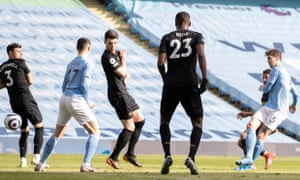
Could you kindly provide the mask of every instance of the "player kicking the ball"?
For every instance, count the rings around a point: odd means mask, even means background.
[[[255,153],[255,155],[253,158],[254,162],[258,157],[260,155],[264,157],[265,161],[265,169],[268,169],[272,163],[273,158],[275,157],[275,153],[268,151],[262,150],[259,155],[259,153],[260,152]],[[246,143],[245,143],[247,135],[247,131],[246,130],[241,133],[240,138],[237,143],[239,147],[243,150],[245,156],[246,154]],[[254,112],[244,111],[242,111],[237,114],[238,119],[242,119],[254,115]],[[255,163],[251,165],[243,165],[236,168],[236,170],[252,170],[256,169]],[[271,69],[265,69],[263,72],[263,84],[264,86],[267,82],[269,78]],[[268,94],[266,93],[265,93],[262,95],[261,102],[263,106],[267,101],[268,99]],[[277,132],[277,128],[276,130],[272,131],[272,134]]]
[[[272,49],[265,52],[266,58],[267,56],[268,63],[271,68],[270,77],[266,84],[262,88],[263,93],[268,93],[269,97],[267,103],[260,108],[252,117],[250,121],[247,125],[246,148],[246,155],[240,160],[236,161],[236,165],[242,166],[243,165],[250,165],[254,163],[254,158],[256,153],[260,152],[263,148],[263,142],[266,136],[268,135],[277,128],[279,124],[283,122],[286,118],[289,111],[293,114],[296,110],[296,106],[298,98],[298,94],[291,79],[291,77],[287,70],[283,67],[281,63],[282,59],[281,52],[276,49]],[[292,102],[290,106],[290,94],[292,94]],[[258,133],[255,132],[258,130]]]

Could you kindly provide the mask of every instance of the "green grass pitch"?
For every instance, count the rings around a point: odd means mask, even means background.
[[[83,156],[84,155],[64,154],[52,154],[47,163],[50,165],[46,172],[33,172],[33,166],[29,163],[27,168],[18,168],[19,159],[17,154],[0,154],[0,180],[13,180],[17,179],[24,180],[76,180],[120,180],[168,180],[205,179],[228,180],[237,179],[248,180],[252,179],[259,180],[263,180],[267,179],[272,180],[282,179],[287,180],[291,180],[300,179],[300,157],[276,157],[273,162],[272,166],[267,170],[264,169],[264,162],[263,158],[259,158],[256,163],[257,170],[247,171],[234,171],[235,166],[234,162],[241,157],[217,156],[197,156],[196,160],[200,175],[194,176],[190,175],[189,171],[184,165],[185,156],[179,155],[174,155],[173,160],[174,162],[170,169],[170,173],[167,175],[162,175],[159,173],[163,160],[163,155],[138,155],[139,161],[143,164],[143,168],[136,168],[120,159],[120,164],[122,168],[119,170],[115,170],[108,166],[105,162],[107,155],[95,155],[92,162],[93,166],[98,169],[99,173],[80,173],[79,170]],[[27,161],[30,162],[31,157],[28,155]]]

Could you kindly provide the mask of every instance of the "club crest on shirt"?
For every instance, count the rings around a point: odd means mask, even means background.
[[[110,64],[114,67],[118,66],[119,63],[118,62],[115,58],[110,58],[109,61]]]

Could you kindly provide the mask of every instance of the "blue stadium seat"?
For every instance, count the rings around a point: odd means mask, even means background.
[[[38,103],[44,117],[45,137],[49,137],[53,132],[57,116],[59,98],[61,94],[61,86],[66,64],[76,55],[75,44],[78,38],[84,36],[91,39],[93,48],[90,58],[94,60],[95,66],[90,96],[90,100],[98,104],[94,110],[101,129],[101,141],[112,140],[116,138],[122,127],[106,96],[106,82],[100,61],[101,54],[104,49],[103,35],[105,31],[111,28],[107,23],[93,14],[77,0],[61,0],[54,3],[47,1],[31,0],[29,4],[24,3],[0,2],[1,21],[0,26],[0,55],[1,63],[8,58],[5,52],[7,44],[16,41],[23,45],[23,55],[32,71],[33,79],[32,92]],[[126,49],[128,54],[128,70],[132,77],[128,88],[139,104],[146,119],[146,123],[141,138],[143,140],[159,140],[159,108],[162,83],[156,65],[156,57],[140,47],[120,32],[120,49]],[[204,130],[203,141],[226,141],[234,142],[239,138],[239,133],[246,125],[247,121],[237,121],[235,116],[238,110],[210,92],[205,92],[203,96],[204,109],[205,113],[204,120]],[[214,49],[209,46],[216,43],[208,32],[204,32],[208,40],[207,46],[208,68],[214,68],[223,61],[227,61],[226,65],[222,65],[222,71],[213,69],[212,74],[220,79],[214,82],[216,86],[224,88],[224,93],[233,93],[237,95],[234,100],[241,100],[243,94],[236,90],[230,89],[230,85],[243,91],[243,86],[239,87],[236,83],[240,85],[249,80],[249,87],[253,88],[244,93],[257,100],[256,88],[259,84],[257,80],[250,81],[247,75],[236,75],[249,70],[241,68],[245,65],[239,62],[239,70],[234,73],[236,69],[226,69],[234,65],[233,60],[237,58],[236,53],[227,47],[229,52],[225,54],[220,44]],[[173,15],[164,14],[164,24],[158,24],[159,20],[148,22],[155,23],[150,26],[146,23],[136,29],[138,31],[145,31],[144,38],[150,39],[153,46],[157,45],[160,36],[174,26]],[[174,140],[188,141],[191,127],[190,121],[180,105],[171,123]],[[72,122],[66,133],[67,141],[74,139],[83,139],[87,134],[77,122]],[[0,118],[4,119],[5,114],[11,111],[9,104],[6,90],[0,90]],[[7,137],[17,137],[19,132],[12,132],[5,129],[3,124],[0,124],[0,139],[7,139]],[[277,134],[275,138],[268,140],[272,142],[295,142]],[[258,60],[256,56],[250,55],[256,59],[246,59],[242,56],[238,57],[245,61]],[[212,26],[218,22],[210,21],[212,33],[216,31]],[[258,67],[252,67],[254,71],[260,72],[262,65]],[[141,16],[146,20],[148,14],[146,10]],[[203,28],[200,22],[196,27]],[[139,24],[145,21],[135,21]],[[214,59],[214,54],[219,57]],[[100,149],[104,152],[108,149]],[[243,78],[240,82],[238,77]]]
[[[143,39],[149,40],[152,45],[157,47],[160,39],[162,35],[175,29],[174,20],[175,14],[179,11],[186,11],[191,14],[192,24],[191,29],[201,32],[205,37],[209,76],[208,77],[213,88],[219,88],[221,95],[229,95],[232,101],[240,101],[242,106],[257,109],[260,103],[260,93],[257,89],[261,83],[259,78],[255,78],[250,74],[259,74],[268,67],[264,53],[268,48],[277,48],[283,51],[283,65],[290,71],[297,89],[300,93],[300,80],[298,75],[300,68],[298,61],[300,56],[300,44],[297,40],[300,35],[300,24],[296,23],[300,17],[299,9],[300,3],[292,0],[282,1],[273,0],[271,1],[261,1],[257,0],[249,1],[225,1],[220,0],[212,1],[204,1],[200,2],[195,0],[187,1],[182,0],[169,2],[170,1],[136,1],[134,5],[121,0],[115,0],[116,6],[124,6],[128,9],[134,10],[131,14],[137,15],[129,17],[128,22],[132,27],[134,32],[140,33]],[[294,114],[290,114],[286,122],[281,125],[282,128],[286,128],[299,136],[300,122],[300,110]],[[290,129],[289,122],[294,128],[295,124],[298,130]]]

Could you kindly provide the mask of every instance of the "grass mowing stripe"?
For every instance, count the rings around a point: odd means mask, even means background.
[[[0,180],[5,179],[39,180],[41,179],[46,180],[50,179],[79,180],[92,180],[96,179],[101,180],[116,180],[120,179],[125,180],[148,180],[152,179],[159,180],[168,180],[199,179],[199,176],[193,176],[189,174],[189,170],[184,165],[185,156],[179,155],[173,155],[173,164],[170,169],[170,174],[166,175],[159,174],[163,161],[163,155],[138,155],[139,161],[143,164],[143,168],[137,168],[127,163],[120,159],[121,170],[115,170],[108,166],[105,162],[107,155],[95,155],[92,162],[93,166],[99,170],[99,173],[94,173],[90,174],[84,173],[79,173],[79,169],[83,156],[84,155],[60,154],[52,154],[47,163],[51,166],[47,171],[48,172],[40,173],[33,172],[33,166],[28,163],[28,168],[16,168],[19,162],[19,158],[17,154],[0,154]],[[233,170],[235,167],[234,162],[240,157],[210,156],[196,156],[196,162],[200,172],[201,179],[214,179],[218,180],[241,179],[245,180],[252,179],[258,180],[263,179],[285,179],[289,180],[300,179],[300,158],[296,157],[276,157],[270,169],[265,171],[264,166],[264,159],[261,158],[256,162],[257,170],[253,171],[244,171],[242,172]],[[27,161],[30,162],[30,155],[28,155]]]

